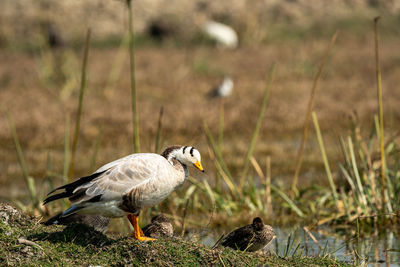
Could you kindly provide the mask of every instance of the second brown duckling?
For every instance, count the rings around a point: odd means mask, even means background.
[[[234,230],[221,240],[221,245],[225,247],[229,247],[237,250],[253,252],[262,249],[270,242],[276,237],[274,229],[270,226],[263,223],[262,219],[259,216],[253,219],[252,224],[247,225]]]
[[[143,232],[146,237],[158,238],[165,237],[172,237],[173,235],[174,230],[171,221],[163,214],[158,214],[151,219],[151,223],[146,226],[142,228]]]

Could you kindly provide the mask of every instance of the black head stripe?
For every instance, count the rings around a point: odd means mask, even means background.
[[[187,146],[184,146],[183,151],[183,155],[185,152],[185,148],[186,150]]]
[[[191,147],[190,152],[190,154],[193,158],[193,155],[194,147]]]

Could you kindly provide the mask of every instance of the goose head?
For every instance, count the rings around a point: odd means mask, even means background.
[[[204,172],[204,170],[201,163],[201,156],[199,151],[193,147],[189,146],[173,146],[168,148],[161,154],[168,160],[168,161],[172,163],[172,159],[176,159],[178,161],[182,164],[188,166],[188,165],[192,165],[199,170],[203,172]]]

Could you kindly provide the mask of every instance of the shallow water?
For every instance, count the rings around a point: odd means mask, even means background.
[[[400,266],[400,237],[394,235],[392,231],[381,237],[370,237],[350,238],[343,235],[334,234],[330,234],[328,229],[321,230],[325,233],[323,234],[320,232],[311,232],[318,242],[313,241],[310,236],[302,228],[288,229],[275,228],[277,238],[269,245],[265,249],[268,251],[272,250],[280,256],[284,256],[289,236],[291,236],[290,240],[293,244],[290,249],[288,255],[292,255],[298,245],[297,252],[309,256],[322,256],[328,254],[340,260],[360,265],[367,262],[367,266]],[[203,234],[199,242],[212,247],[222,234],[213,234]]]

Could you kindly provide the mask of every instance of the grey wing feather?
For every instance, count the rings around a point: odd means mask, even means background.
[[[118,165],[119,165],[124,162],[128,161],[138,156],[136,154],[132,154],[124,157],[111,162],[104,165],[95,171],[94,173],[97,173],[102,172],[106,170],[110,169],[115,166]]]
[[[106,171],[101,176],[88,183],[76,188],[73,192],[77,192],[80,190],[85,189],[85,197],[78,200],[79,203],[90,199],[100,194],[102,200],[120,199],[122,195],[140,184],[157,177],[160,169],[160,165],[170,164],[162,157],[156,154],[139,154],[141,156],[136,156],[138,154],[134,154],[107,164],[100,168],[96,172]]]

